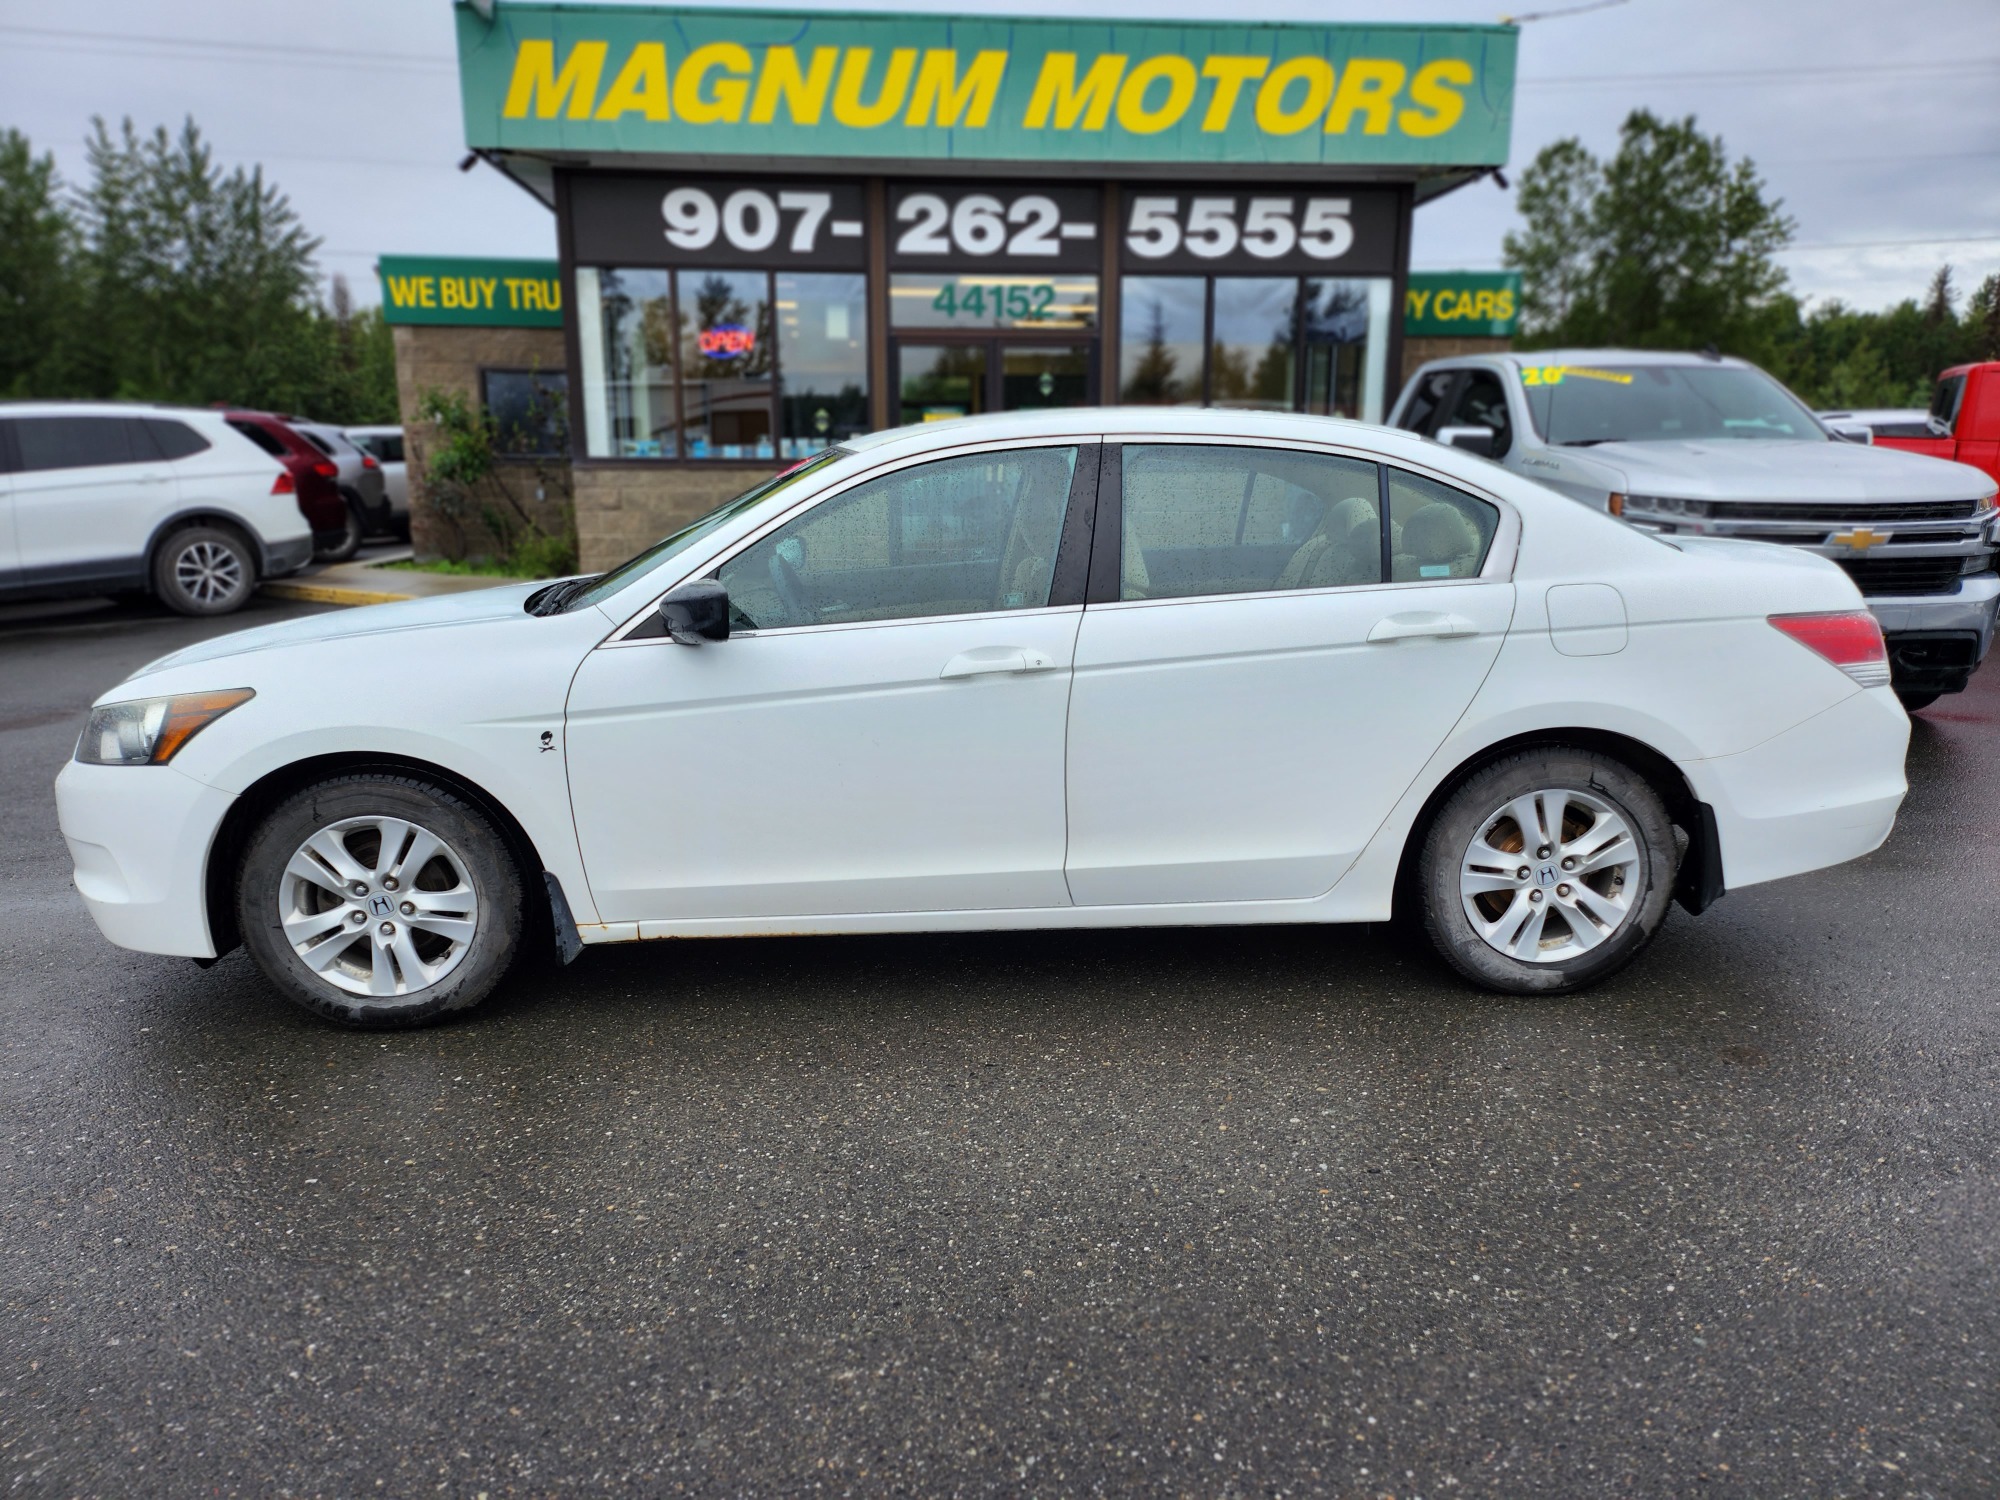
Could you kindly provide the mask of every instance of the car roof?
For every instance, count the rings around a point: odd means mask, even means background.
[[[1506,353],[1496,356],[1518,367],[1556,365],[1607,365],[1679,367],[1718,365],[1737,368],[1751,368],[1748,362],[1732,356],[1710,355],[1688,351],[1639,350],[1612,348],[1568,348]]]
[[[1070,437],[1089,442],[1105,436],[1182,436],[1192,438],[1236,437],[1401,448],[1414,452],[1426,450],[1426,440],[1396,429],[1334,417],[1243,409],[1170,406],[1065,408],[1031,412],[987,414],[922,423],[843,439],[841,448],[856,454],[891,449],[906,454],[990,441]]]
[[[0,415],[15,416],[104,415],[217,419],[225,414],[213,408],[131,401],[85,400],[8,399],[0,401]]]

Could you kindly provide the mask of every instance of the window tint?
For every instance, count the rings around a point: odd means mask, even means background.
[[[1390,468],[1389,479],[1393,582],[1477,577],[1498,526],[1499,509],[1486,502],[1428,478]]]
[[[1286,450],[1227,446],[1129,445],[1122,454],[1122,599],[1153,599],[1379,583],[1382,577],[1377,467],[1367,462]]]
[[[1439,429],[1456,426],[1487,427],[1494,433],[1490,456],[1497,458],[1504,454],[1510,445],[1511,433],[1507,403],[1500,381],[1492,373],[1474,370],[1468,373],[1448,416],[1438,424]]]
[[[759,629],[1037,608],[1048,602],[1077,448],[1051,447],[976,455],[925,464],[868,482],[818,506],[734,557],[718,574],[730,596],[733,620],[740,628]]]
[[[207,450],[211,446],[207,439],[183,422],[167,419],[147,418],[140,421],[149,434],[160,455],[168,460],[182,459]]]
[[[231,419],[228,425],[271,456],[282,458],[286,456],[288,450],[277,438],[260,425],[246,420]]]
[[[156,455],[137,446],[132,424],[124,417],[82,416],[74,417],[23,417],[14,423],[20,470],[31,472],[151,461]]]
[[[1458,373],[1454,370],[1438,370],[1419,377],[1408,406],[1396,424],[1404,429],[1427,434]]]

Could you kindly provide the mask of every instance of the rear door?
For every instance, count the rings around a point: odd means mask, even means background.
[[[172,472],[140,420],[120,415],[23,416],[13,422],[18,466],[14,486],[15,531],[24,583],[143,581],[146,549],[156,524],[170,515],[178,497]]]
[[[1089,603],[1079,635],[1069,721],[1069,892],[1079,906],[1316,898],[1339,879],[1464,711],[1493,662],[1513,612],[1512,583],[1480,576],[1503,518],[1499,507],[1428,478],[1357,457],[1244,444],[1131,443],[1110,455],[1100,491]]]

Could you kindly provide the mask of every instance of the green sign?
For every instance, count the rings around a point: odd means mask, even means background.
[[[1517,330],[1521,298],[1521,276],[1517,271],[1496,272],[1435,272],[1410,274],[1406,293],[1404,334],[1411,337],[1512,337]]]
[[[556,261],[503,259],[454,259],[383,256],[378,263],[384,318],[389,324],[500,326],[559,328],[563,322],[560,278]]]
[[[1511,26],[1460,24],[1174,24],[1027,18],[498,3],[488,21],[465,3],[455,8],[466,138],[472,148],[682,156],[1118,164],[1480,166],[1507,160],[1517,34]]]

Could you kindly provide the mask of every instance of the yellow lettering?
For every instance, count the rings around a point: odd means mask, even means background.
[[[1422,319],[1431,296],[1429,292],[1411,288],[1406,291],[1406,316]]]
[[[1494,311],[1495,295],[1491,290],[1482,289],[1475,295],[1475,317],[1482,321],[1489,321],[1496,316]]]
[[[1464,101],[1463,96],[1448,86],[1468,87],[1474,82],[1474,72],[1470,64],[1460,59],[1439,59],[1420,68],[1410,84],[1409,99],[1424,110],[1404,109],[1396,116],[1399,127],[1404,134],[1419,137],[1433,137],[1449,131],[1463,115]]]
[[[683,122],[692,124],[737,123],[742,119],[749,92],[749,77],[754,66],[746,48],[734,43],[712,43],[693,50],[679,67],[674,80],[673,105]],[[712,70],[728,75],[715,80],[710,94],[703,93]]]
[[[1364,134],[1384,135],[1389,129],[1395,97],[1401,89],[1407,74],[1405,67],[1395,60],[1356,58],[1349,61],[1341,74],[1338,91],[1326,120],[1325,133],[1346,133],[1356,111],[1365,114]]]
[[[990,50],[977,53],[962,82],[957,79],[957,51],[950,49],[927,49],[917,78],[906,123],[911,126],[929,126],[934,118],[940,128],[954,128],[962,121],[967,129],[985,128],[1009,57],[1005,51]]]
[[[1217,83],[1200,126],[1205,133],[1226,131],[1243,86],[1262,77],[1269,68],[1269,58],[1212,54],[1205,60],[1202,71],[1204,77],[1214,79]]]
[[[480,305],[489,309],[495,308],[495,297],[497,286],[497,278],[486,278],[478,281],[480,296]]]
[[[1516,314],[1514,291],[1510,288],[1501,290],[1496,296],[1496,317],[1501,320],[1511,320]]]
[[[839,58],[839,47],[815,47],[808,70],[801,72],[796,50],[789,46],[772,46],[767,49],[748,119],[753,124],[773,124],[780,97],[793,124],[810,126],[818,125]]]
[[[832,105],[834,119],[840,124],[855,128],[873,128],[889,122],[901,111],[907,96],[917,57],[916,48],[898,48],[892,50],[880,89],[873,103],[864,104],[860,97],[871,65],[873,49],[868,47],[847,48]]]
[[[521,289],[521,301],[519,305],[524,309],[543,310],[542,283],[536,281],[524,280],[520,283]]]
[[[420,292],[421,278],[390,276],[387,280],[392,305],[399,307],[407,307],[416,305]]]
[[[520,310],[522,306],[521,289],[526,284],[524,279],[509,277],[504,279],[503,283],[507,290],[510,310]]]
[[[519,43],[508,93],[503,106],[503,119],[526,119],[531,107],[536,118],[551,119],[563,110],[571,120],[590,118],[608,46],[602,41],[576,42],[559,73],[555,69],[553,41],[530,38]]]
[[[419,305],[428,308],[437,307],[437,290],[435,278],[426,276],[420,279],[417,288],[417,300]]]
[[[1081,118],[1084,130],[1102,130],[1114,103],[1127,58],[1124,54],[1099,54],[1079,84],[1076,76],[1077,54],[1072,52],[1051,52],[1046,54],[1024,120],[1024,128],[1035,129],[1048,128],[1053,117],[1054,129],[1073,130]]]
[[[665,47],[660,43],[641,43],[635,46],[594,116],[599,120],[615,120],[627,113],[638,112],[651,121],[670,121],[668,71]]]
[[[1461,315],[1459,309],[1461,297],[1448,288],[1438,290],[1434,299],[1435,317],[1443,322],[1457,320]]]
[[[1193,101],[1198,79],[1194,64],[1185,58],[1171,54],[1152,57],[1141,63],[1126,77],[1117,97],[1117,117],[1120,127],[1133,134],[1156,134],[1178,123]],[[1166,98],[1158,108],[1147,108],[1145,95],[1152,84],[1163,81],[1167,84]]]
[[[1323,58],[1301,55],[1281,63],[1266,76],[1257,95],[1255,114],[1258,127],[1269,134],[1286,135],[1300,132],[1321,117],[1334,88],[1334,70]],[[1303,102],[1295,109],[1284,108],[1284,96],[1290,85],[1301,80],[1307,85]]]

